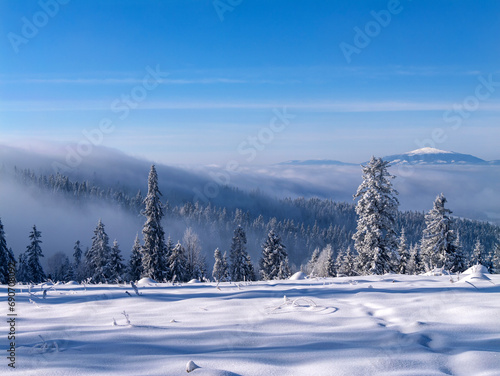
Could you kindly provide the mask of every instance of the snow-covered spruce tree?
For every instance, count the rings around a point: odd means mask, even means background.
[[[109,246],[109,238],[105,231],[105,227],[100,218],[94,231],[94,235],[92,239],[92,244],[86,255],[88,271],[90,272],[90,277],[92,278],[92,282],[97,283],[104,283],[108,282],[111,276],[110,263],[110,256],[111,250]]]
[[[380,158],[372,157],[369,163],[363,167],[363,181],[353,197],[359,199],[356,206],[356,212],[358,216],[357,230],[353,237],[355,241],[355,248],[358,253],[357,262],[357,269],[362,274],[382,274],[395,271],[394,261],[397,257],[396,217],[399,203],[396,197],[398,193],[393,187],[391,180],[395,177],[387,171],[390,163]]]
[[[356,270],[356,259],[352,252],[351,247],[349,246],[346,251],[343,261],[342,269],[337,272],[349,276],[355,276],[357,275]]]
[[[247,241],[245,232],[241,226],[239,226],[234,230],[234,234],[230,250],[230,259],[229,272],[232,282],[247,280],[245,281],[251,281],[255,279],[255,276],[252,263],[246,249],[246,245]]]
[[[397,250],[397,252],[399,256],[399,265],[398,270],[397,270],[399,274],[409,274],[407,270],[408,263],[410,256],[408,249],[406,236],[404,228],[403,228],[401,232],[401,234],[399,238],[399,242]]]
[[[112,246],[110,254],[109,263],[109,267],[110,273],[109,280],[112,282],[122,282],[125,271],[125,267],[119,246],[117,240],[115,239]]]
[[[42,243],[41,239],[41,232],[36,229],[36,226],[33,226],[33,229],[30,233],[30,244],[27,248],[26,252],[27,258],[28,274],[29,282],[38,283],[45,281],[46,276],[40,263],[40,257],[44,257],[42,251],[40,244]]]
[[[137,281],[141,278],[142,272],[142,256],[141,245],[139,240],[139,236],[137,233],[132,249],[131,254],[128,265],[128,279],[132,281]]]
[[[214,253],[214,257],[215,261],[213,269],[212,275],[215,281],[219,282],[223,282],[229,280],[229,276],[226,253],[225,252],[223,256],[218,248],[217,248]]]
[[[321,253],[320,247],[316,247],[313,252],[310,259],[307,264],[307,274],[311,276],[316,276],[317,274],[317,266],[319,257]]]
[[[183,246],[178,242],[174,247],[170,256],[169,265],[170,273],[172,273],[172,280],[179,282],[185,282],[189,281],[189,277],[187,269],[186,270],[187,258]]]
[[[457,271],[456,258],[456,236],[452,228],[453,222],[451,215],[451,210],[445,208],[446,199],[443,194],[439,194],[434,202],[433,207],[425,216],[426,229],[424,229],[423,236],[421,243],[421,255],[426,270],[429,271],[435,268],[443,268],[452,272]]]
[[[282,243],[281,238],[275,234],[273,230],[270,230],[262,247],[262,257],[260,261],[260,275],[262,280],[286,279],[290,276],[290,272],[288,264],[288,255],[285,247]]]
[[[148,192],[144,201],[145,209],[142,214],[147,218],[143,228],[144,244],[142,248],[142,276],[151,278],[159,282],[165,280],[168,274],[167,257],[167,249],[165,241],[165,233],[162,226],[161,221],[164,215],[164,207],[160,199],[161,193],[158,187],[158,176],[154,165],[152,165],[149,175],[148,182]]]
[[[347,275],[341,271],[343,271],[343,261],[346,253],[345,248],[343,248],[338,251],[337,256],[335,262],[335,268],[337,272],[337,276],[340,276]]]
[[[254,281],[256,280],[256,276],[253,264],[251,260],[250,256],[247,251],[246,255],[245,270],[246,275],[245,273],[244,281]]]
[[[337,271],[335,266],[335,262],[333,250],[331,245],[329,244],[328,244],[323,251],[325,254],[324,261],[325,259],[324,268],[325,276],[330,277],[334,277],[337,275]]]
[[[475,245],[470,262],[469,266],[477,265],[479,264],[484,265],[487,257],[484,247],[479,239],[477,239]]]
[[[288,257],[283,260],[281,260],[278,271],[278,274],[277,279],[279,280],[283,280],[288,279],[291,275],[290,267],[289,265],[289,261]]]
[[[337,276],[356,276],[356,263],[355,257],[352,253],[350,245],[347,249],[344,248],[339,251],[336,258],[335,265]]]
[[[6,240],[4,229],[1,219],[0,220],[0,284],[7,284],[9,277],[9,271],[8,264],[10,259],[8,250]]]

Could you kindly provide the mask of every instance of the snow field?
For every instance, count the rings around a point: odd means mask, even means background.
[[[451,282],[449,276],[416,276],[386,275],[372,276],[261,282],[232,284],[222,282],[217,290],[215,283],[173,285],[148,283],[138,288],[141,295],[137,296],[130,285],[56,285],[47,291],[45,300],[40,286],[35,287],[30,297],[25,285],[17,294],[18,309],[16,375],[185,375],[188,362],[192,361],[200,367],[191,371],[188,375],[249,375],[289,376],[318,375],[437,375],[491,376],[500,374],[500,275],[487,275],[490,280],[474,279]]]

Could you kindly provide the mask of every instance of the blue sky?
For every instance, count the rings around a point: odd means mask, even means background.
[[[117,1],[50,0],[34,1],[4,0],[0,5],[0,143],[31,145],[48,141],[68,145],[87,142],[82,132],[95,133],[103,119],[111,120],[113,129],[99,138],[99,144],[120,149],[128,153],[171,164],[226,164],[230,159],[242,163],[263,164],[292,159],[336,159],[358,163],[373,155],[389,155],[428,146],[474,154],[485,159],[500,159],[498,148],[500,109],[500,56],[500,2],[494,0],[472,1],[293,1],[289,0]],[[151,69],[161,72],[159,84],[144,89],[143,79]],[[275,122],[276,112],[284,109],[290,116],[285,123]],[[356,45],[357,29],[370,35]],[[357,49],[347,59],[340,46]]]

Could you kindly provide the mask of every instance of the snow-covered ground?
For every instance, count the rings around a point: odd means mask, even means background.
[[[73,284],[52,286],[44,299],[41,287],[37,286],[29,293],[25,287],[17,292],[17,354],[15,375],[152,375],[186,375],[186,365],[191,361],[200,366],[189,375],[262,375],[266,376],[307,375],[456,375],[473,376],[500,375],[500,275],[488,275],[489,280],[480,273],[459,278],[447,276],[405,276],[397,275],[280,281],[217,285],[195,283],[178,286],[163,284],[138,286],[139,297],[130,285],[111,285],[85,286]],[[1,374],[8,374],[7,361],[4,357]],[[7,304],[5,300],[0,311],[7,317]],[[1,294],[6,297],[6,286],[1,286]]]

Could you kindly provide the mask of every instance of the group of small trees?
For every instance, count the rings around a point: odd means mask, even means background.
[[[498,245],[496,251],[486,255],[478,239],[472,257],[465,251],[461,245],[459,237],[454,228],[454,222],[451,210],[445,208],[446,198],[441,193],[434,202],[433,207],[425,216],[425,227],[420,244],[414,244],[409,251],[403,228],[398,241],[396,230],[396,219],[399,203],[396,197],[398,193],[392,186],[391,180],[395,177],[388,172],[389,163],[379,158],[372,157],[369,163],[363,167],[363,181],[354,197],[358,199],[356,210],[358,217],[357,230],[353,237],[358,254],[356,258],[355,271],[359,274],[381,274],[392,272],[414,274],[439,268],[443,268],[452,272],[462,272],[474,263],[482,263],[492,272],[496,271],[500,272]]]
[[[115,240],[112,247],[109,246],[109,239],[104,229],[103,222],[99,221],[92,239],[92,246],[85,254],[85,263],[88,277],[95,283],[104,282],[112,282],[126,280],[136,280],[147,277],[159,282],[168,281],[178,281],[183,282],[196,278],[201,280],[206,278],[206,270],[205,261],[201,254],[198,236],[189,228],[184,232],[184,246],[179,241],[175,246],[170,238],[165,239],[165,232],[161,223],[164,213],[164,207],[160,199],[161,195],[158,185],[158,177],[154,164],[148,176],[148,193],[144,201],[145,209],[142,214],[147,218],[143,228],[143,244],[141,245],[138,233],[135,239],[128,264],[124,263],[117,241]]]
[[[352,276],[357,275],[355,265],[355,256],[353,255],[350,246],[346,249],[340,249],[335,258],[334,251],[331,245],[329,244],[321,250],[317,247],[314,251],[311,258],[305,268],[305,271],[310,275],[316,277]]]
[[[257,279],[252,262],[246,248],[246,236],[243,227],[239,226],[235,229],[230,250],[229,261],[226,251],[223,255],[218,248],[214,251],[214,257],[215,261],[212,275],[215,280],[219,282],[226,281],[252,281]],[[287,279],[290,275],[290,270],[286,248],[280,239],[271,228],[262,247],[262,256],[259,264],[260,268],[259,272],[261,280]]]

